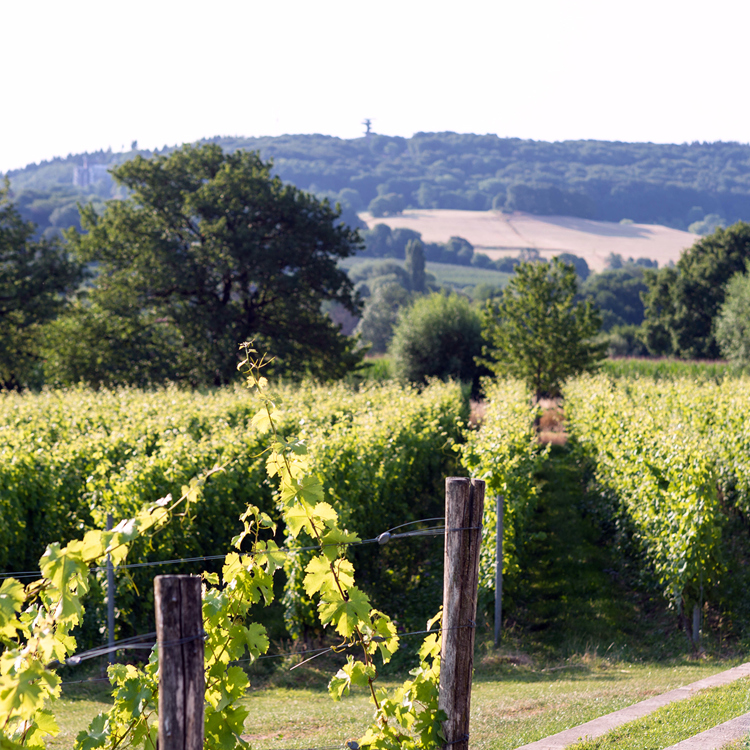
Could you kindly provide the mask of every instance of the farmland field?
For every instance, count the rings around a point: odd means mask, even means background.
[[[496,211],[467,211],[443,209],[407,210],[396,216],[375,218],[365,212],[359,216],[371,227],[378,223],[385,223],[393,229],[401,227],[421,232],[423,239],[428,242],[445,242],[452,236],[462,236],[475,246],[475,250],[496,259],[508,255],[516,255],[521,248],[536,248],[545,259],[564,252],[583,257],[594,272],[604,270],[609,253],[636,258],[643,257],[658,261],[660,267],[679,259],[681,252],[691,246],[699,237],[687,232],[658,225],[615,223],[559,216],[537,216],[521,213],[506,214]]]

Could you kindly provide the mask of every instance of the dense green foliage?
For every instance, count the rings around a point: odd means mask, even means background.
[[[33,240],[34,228],[32,224],[23,220],[13,204],[8,200],[7,187],[0,186],[0,388],[18,388],[31,384],[37,385],[41,380],[41,363],[44,353],[42,326],[57,315],[65,305],[65,295],[79,282],[81,274],[79,266],[70,260],[66,251],[56,240]]]
[[[411,290],[417,293],[424,293],[426,290],[426,280],[425,261],[424,246],[420,240],[412,240],[407,245],[405,249],[405,267],[409,275],[409,279]]]
[[[581,284],[581,297],[588,299],[599,309],[602,319],[602,331],[609,332],[613,327],[629,325],[639,326],[644,318],[644,309],[641,294],[646,293],[648,288],[644,280],[644,270],[642,266],[628,264],[621,268],[605,271],[590,276]]]
[[[419,665],[395,694],[374,687],[377,678],[376,657],[385,665],[400,645],[396,625],[389,616],[374,608],[366,592],[355,584],[355,569],[346,557],[347,548],[361,539],[339,523],[339,514],[326,499],[329,493],[303,438],[279,432],[279,401],[269,393],[267,379],[261,374],[266,361],[252,359],[255,352],[246,346],[243,366],[262,406],[250,423],[270,443],[264,451],[266,472],[275,485],[274,500],[291,545],[315,549],[303,571],[302,586],[321,626],[335,632],[342,650],[358,648],[360,661],[348,653],[346,663],[329,682],[329,692],[335,701],[348,694],[352,685],[370,689],[376,720],[359,744],[376,748],[435,748],[445,740],[440,724],[448,717],[438,708],[439,644],[437,633],[429,634],[419,651]],[[0,585],[0,713],[3,717],[0,740],[8,748],[42,748],[59,730],[49,706],[60,694],[60,678],[54,669],[76,650],[77,642],[72,632],[85,615],[82,599],[91,586],[92,566],[108,555],[116,567],[124,561],[132,543],[158,532],[204,500],[200,489],[214,470],[190,482],[176,502],[170,495],[144,505],[110,531],[95,528],[66,545],[50,543],[40,561],[40,578],[26,586],[9,577]],[[263,600],[267,606],[274,599],[274,573],[296,555],[280,550],[274,540],[276,522],[254,505],[247,505],[240,514],[240,532],[230,540],[235,550],[226,555],[221,573],[203,573],[202,600],[205,658],[205,747],[213,750],[250,747],[241,735],[248,710],[238,702],[249,686],[248,674],[235,662],[248,654],[251,663],[271,645],[265,627],[251,620],[251,610]],[[99,714],[77,738],[76,750],[127,747],[155,748],[159,702],[158,650],[155,646],[145,666],[116,664],[109,668],[113,701],[108,711]],[[426,624],[429,631],[440,618],[440,613]]]
[[[742,367],[750,366],[750,274],[748,270],[750,266],[750,260],[747,260],[745,273],[736,273],[727,283],[724,303],[719,310],[715,323],[715,335],[722,354],[733,364]]]
[[[721,353],[715,336],[714,321],[724,300],[726,284],[734,274],[745,270],[745,265],[750,256],[750,224],[740,222],[726,229],[717,229],[713,234],[703,238],[682,254],[675,268],[666,267],[657,272],[647,271],[644,277],[650,289],[644,299],[645,308],[644,339],[650,351],[656,355],[672,354],[687,359],[705,358],[716,359]]]
[[[685,618],[694,608],[697,614],[708,600],[730,614],[740,627],[749,607],[745,565],[741,562],[746,555],[747,520],[750,509],[750,469],[746,420],[749,386],[746,378],[699,384],[688,380],[621,380],[613,382],[603,376],[578,379],[565,387],[566,424],[587,456],[593,461],[595,481],[602,496],[601,515],[618,528],[623,554],[638,554],[638,564],[647,563],[664,595]]]
[[[495,496],[502,495],[504,499],[503,555],[504,594],[513,598],[519,570],[519,555],[527,540],[525,530],[534,508],[539,490],[533,477],[547,451],[538,443],[534,424],[539,409],[531,404],[531,394],[523,382],[515,380],[485,380],[485,413],[478,430],[468,432],[466,443],[460,447],[463,463],[472,475],[486,482],[486,497],[483,524],[484,528],[479,577],[481,607],[486,608],[489,602],[494,601],[496,561],[496,528],[497,518]]]
[[[348,140],[321,135],[290,135],[256,138],[211,138],[229,153],[238,149],[259,150],[264,159],[274,159],[274,171],[285,181],[343,204],[346,217],[367,208],[371,201],[380,198],[384,213],[405,207],[483,210],[506,207],[537,213],[572,215],[615,221],[627,218],[639,222],[668,224],[683,229],[713,213],[730,222],[750,218],[750,146],[734,143],[657,144],[592,141],[546,142],[486,135],[420,132],[409,138],[378,135]],[[48,191],[72,188],[74,167],[82,165],[82,155],[73,155],[9,173],[20,200],[24,190]],[[43,203],[57,197],[25,201],[23,211],[44,229],[52,212]],[[132,156],[133,152],[126,154],[88,154],[90,163],[111,164]],[[111,184],[104,177],[90,188],[110,197]],[[70,197],[60,195],[60,206],[69,204]]]
[[[566,379],[579,373],[594,370],[603,355],[603,345],[591,342],[601,325],[601,320],[590,302],[576,302],[577,282],[574,268],[554,258],[552,264],[522,263],[499,299],[488,301],[484,312],[483,333],[487,343],[483,350],[485,364],[497,375],[517,377],[525,381],[538,400],[543,396],[556,396]]]
[[[505,257],[493,262],[486,254],[475,252],[473,245],[463,237],[453,236],[445,242],[424,242],[419,231],[399,227],[392,229],[386,224],[380,223],[375,225],[370,229],[360,231],[365,244],[362,255],[369,257],[406,259],[408,247],[415,242],[419,242],[422,248],[425,261],[464,266],[475,266],[481,268],[487,268],[503,272],[511,272],[519,261],[515,258]],[[576,258],[577,263],[587,267],[585,261]]]
[[[373,285],[373,292],[367,299],[363,313],[356,330],[364,342],[370,345],[370,352],[374,354],[381,354],[386,352],[393,336],[393,331],[398,319],[399,311],[410,303],[412,296],[402,285],[394,281],[382,282],[383,277],[375,277],[374,281],[381,281],[377,285]]]
[[[216,144],[187,148],[147,160],[139,156],[116,169],[112,176],[133,193],[128,199],[110,201],[101,217],[90,206],[83,212],[84,235],[74,232],[69,235],[75,254],[95,270],[88,296],[94,307],[107,313],[107,327],[136,328],[146,340],[142,352],[131,346],[131,361],[152,360],[154,348],[163,352],[159,360],[169,377],[197,384],[223,385],[235,376],[237,360],[233,354],[239,342],[253,338],[277,352],[275,367],[289,374],[309,373],[339,377],[359,362],[353,344],[321,310],[323,301],[338,303],[354,314],[358,310],[351,283],[336,262],[355,253],[360,243],[356,233],[335,223],[337,215],[328,205],[270,176],[270,167],[254,153],[242,151],[226,156]],[[105,337],[98,353],[96,337],[84,336],[90,321],[89,306],[84,304],[82,314],[63,323],[68,336],[82,329],[92,370],[80,372],[75,366],[60,374],[62,382],[86,381],[109,384],[132,382],[128,373],[118,372],[106,355],[112,347],[112,337]]]
[[[125,390],[94,392],[82,389],[34,394],[3,394],[0,404],[0,571],[34,570],[46,545],[55,540],[66,542],[103,521],[107,510],[118,520],[129,516],[151,497],[178,496],[190,479],[216,466],[225,467],[205,486],[202,510],[165,528],[159,535],[136,541],[130,557],[135,562],[227,553],[227,540],[238,532],[238,516],[249,503],[274,514],[272,490],[265,478],[262,438],[250,423],[255,409],[245,391],[229,388],[200,394],[171,389],[149,391]],[[304,418],[303,436],[314,449],[328,501],[341,512],[344,521],[367,538],[398,524],[442,514],[442,477],[455,471],[448,445],[460,437],[459,418],[465,417],[465,403],[457,385],[435,385],[420,394],[392,383],[353,390],[342,385],[327,387],[302,386],[281,389],[280,430],[298,429]],[[417,540],[397,549],[361,550],[356,553],[369,561],[364,575],[373,600],[384,607],[396,597],[408,623],[421,622],[439,603],[439,575]],[[150,631],[152,569],[131,571],[137,590],[123,577],[117,580],[120,634]],[[296,599],[292,594],[287,606],[294,608]]]
[[[476,358],[481,354],[482,348],[481,318],[468,299],[455,293],[447,294],[438,293],[417,298],[411,306],[400,310],[389,350],[396,377],[412,383],[425,383],[431,378],[453,378],[471,382],[476,386],[483,371],[476,363]]]

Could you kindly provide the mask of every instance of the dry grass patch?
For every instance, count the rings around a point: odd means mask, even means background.
[[[565,419],[562,405],[560,399],[543,399],[538,403],[542,410],[538,425],[538,439],[541,444],[565,445],[567,441],[567,434],[565,428]]]

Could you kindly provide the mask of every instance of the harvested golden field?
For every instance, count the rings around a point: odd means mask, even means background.
[[[681,252],[699,239],[696,235],[659,225],[623,224],[559,216],[536,216],[522,213],[504,214],[498,211],[485,212],[441,209],[406,210],[401,215],[375,219],[368,213],[359,214],[370,228],[379,222],[387,224],[392,228],[403,227],[419,231],[426,242],[445,242],[452,236],[463,236],[479,251],[495,259],[507,255],[516,255],[521,248],[536,248],[544,258],[564,252],[569,252],[585,259],[593,271],[603,270],[610,252],[634,258],[643,257],[658,261],[660,267],[679,259]]]

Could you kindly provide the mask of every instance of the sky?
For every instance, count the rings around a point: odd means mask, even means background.
[[[257,136],[290,133],[322,133],[351,139],[362,134],[364,118],[371,118],[375,132],[408,137],[419,131],[475,132],[541,140],[592,139],[653,142],[750,141],[750,99],[747,95],[749,2],[681,0],[513,0],[442,2],[415,0],[262,0],[165,1],[0,0],[0,45],[5,70],[0,95],[0,173],[57,156],[101,149],[124,150],[136,139],[141,149],[175,145],[217,135]]]

